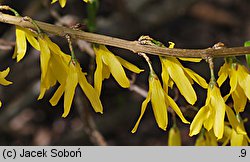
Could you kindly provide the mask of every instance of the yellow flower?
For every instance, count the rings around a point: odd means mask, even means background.
[[[247,101],[247,99],[250,100],[250,75],[248,70],[245,66],[241,65],[238,63],[231,63],[231,64],[226,62],[220,69],[219,74],[218,83],[220,87],[227,78],[229,75],[230,81],[230,86],[231,88],[229,94],[224,97],[225,100],[227,100],[230,95],[231,95],[234,102],[234,108],[237,114],[244,111]]]
[[[213,131],[209,130],[211,131],[208,131],[204,129],[203,129],[197,138],[195,142],[195,146],[216,146],[218,145],[217,140],[215,136]]]
[[[177,115],[181,118],[182,122],[187,123],[189,123],[185,118],[180,110],[178,106],[172,98],[167,95],[163,89],[159,80],[156,74],[151,72],[150,76],[149,77],[149,89],[148,94],[146,98],[143,102],[141,108],[141,113],[138,120],[135,125],[132,131],[132,133],[135,133],[138,127],[143,115],[145,112],[148,102],[151,100],[153,110],[156,121],[158,125],[161,129],[166,130],[168,122],[167,110],[169,106],[175,111]]]
[[[39,35],[38,40],[40,48],[40,57],[41,75],[40,94],[38,99],[42,99],[46,91],[47,90],[56,84],[57,81],[61,84],[49,102],[54,106],[56,105],[64,92],[64,112],[62,116],[66,117],[70,111],[71,106],[73,99],[76,87],[79,82],[80,86],[89,100],[92,106],[96,112],[101,112],[102,114],[103,109],[98,94],[94,88],[88,83],[84,73],[83,74],[79,64],[73,60],[72,61],[70,56],[62,52],[59,46],[52,42],[47,35],[43,34],[44,35]]]
[[[98,94],[94,88],[88,83],[84,73],[83,73],[81,68],[78,62],[71,60],[67,69],[67,76],[65,81],[59,87],[53,96],[50,100],[50,103],[54,106],[56,105],[63,94],[64,92],[64,112],[62,116],[62,117],[66,117],[69,114],[74,95],[75,91],[76,86],[77,88],[78,82],[85,95],[86,95],[95,111],[98,112],[103,113],[103,108],[100,100]]]
[[[59,0],[60,6],[63,8],[65,7],[67,0]],[[92,0],[82,0],[87,3],[90,2],[91,4]],[[51,4],[52,4],[58,1],[58,0],[52,0]]]
[[[37,37],[37,35],[25,28],[24,28],[17,26],[16,27],[16,44],[13,56],[12,57],[13,59],[17,58],[17,62],[19,62],[25,55],[27,49],[27,45],[26,38],[28,41],[35,49],[40,50],[40,48],[38,42],[35,37]]]
[[[204,88],[207,88],[207,84],[205,80],[200,76],[196,73],[190,69],[183,67],[182,65],[177,58],[171,57],[160,57],[161,62],[162,66],[162,72],[163,86],[165,91],[167,92],[168,86],[171,87],[173,86],[173,82],[174,82],[180,91],[180,93],[184,96],[187,101],[188,102],[193,105],[196,102],[197,98],[196,94],[192,86],[193,82],[194,81]],[[199,59],[179,58],[186,61],[192,61],[196,62],[201,60]],[[170,44],[169,48],[173,48],[174,47],[174,43],[170,42]]]
[[[0,72],[0,84],[6,86],[11,84],[13,83],[9,81],[4,78],[9,74],[10,70],[10,68],[8,68],[5,70]],[[0,100],[0,108],[2,106],[2,102]]]
[[[110,77],[110,73],[112,74],[114,78],[119,84],[121,86],[124,88],[128,88],[130,86],[130,82],[126,75],[124,70],[122,66],[135,73],[139,73],[144,70],[140,70],[139,68],[123,59],[120,57],[116,56],[112,53],[103,45],[98,45],[100,46],[94,46],[94,50],[96,55],[96,63],[97,65],[96,70],[94,76],[94,86],[100,96],[102,84],[103,79],[107,79]]]
[[[235,115],[232,109],[228,106],[226,106],[226,112],[228,119],[230,126],[231,124],[231,128],[227,125],[225,123],[224,135],[222,139],[221,138],[221,142],[223,142],[222,146],[223,145],[227,145],[230,140],[231,147],[232,146],[243,146],[248,145],[248,144],[250,141],[244,126],[244,122],[241,118],[239,114]]]
[[[238,133],[233,129],[228,126],[225,126],[224,137],[222,141],[223,143],[222,145],[224,146],[228,144],[230,141],[230,145],[233,146],[248,146],[248,144],[250,141],[249,137],[245,134]],[[242,127],[244,127],[243,123],[241,123]]]
[[[239,117],[239,115],[240,114],[236,115],[235,114],[232,109],[228,106],[226,104],[226,112],[229,123],[232,127],[237,133],[245,135],[247,134],[246,132],[243,124],[241,124]],[[237,118],[236,116],[237,116],[238,116]]]
[[[177,126],[172,126],[174,127],[171,127],[169,131],[168,142],[168,146],[181,146],[181,135],[180,131]]]
[[[192,136],[198,134],[203,126],[209,131],[213,128],[214,133],[215,135],[218,139],[222,138],[224,130],[224,120],[226,108],[226,105],[221,95],[219,88],[214,83],[210,83],[209,87],[208,88],[207,97],[206,101],[205,106],[202,107],[196,115],[193,120],[190,127],[190,131],[189,135]]]
[[[62,52],[61,50],[56,44],[51,41],[47,35],[41,35],[38,37],[38,41],[40,46],[40,57],[41,75],[40,94],[38,98],[38,99],[42,99],[46,91],[47,90],[51,87],[55,85],[57,81],[61,84],[65,82],[67,74],[66,72],[68,67],[67,66],[67,65],[70,61],[71,57],[68,55]]]

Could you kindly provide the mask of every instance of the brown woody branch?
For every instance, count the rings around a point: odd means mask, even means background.
[[[158,47],[157,46],[143,45],[139,44],[138,41],[130,41],[113,37],[97,34],[71,29],[71,28],[54,25],[38,21],[35,21],[42,31],[49,33],[64,37],[64,36],[69,35],[74,39],[82,39],[89,42],[94,43],[107,45],[125,49],[129,50],[135,53],[141,53],[141,52],[150,54],[155,55],[165,56],[184,57],[202,58],[213,57],[219,57],[238,56],[248,54],[250,54],[250,47],[245,47],[223,48],[217,49],[213,48],[201,49],[179,49],[175,48],[173,49]],[[0,22],[16,25],[18,25],[22,27],[29,28],[36,30],[33,24],[21,17],[12,16],[7,14],[0,13]]]

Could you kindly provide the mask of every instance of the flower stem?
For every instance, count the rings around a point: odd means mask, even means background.
[[[210,83],[214,85],[215,83],[216,85],[216,81],[214,73],[214,65],[213,58],[212,57],[208,57],[207,59],[208,65],[209,63],[210,75]]]
[[[150,73],[154,73],[153,74],[155,73],[153,69],[152,64],[148,56],[144,53],[138,53],[138,55],[142,56],[146,61],[147,62],[150,69]]]
[[[238,114],[237,112],[236,117],[238,121],[238,122],[242,122],[242,119],[239,113]]]
[[[7,10],[13,12],[15,16],[21,17],[20,16],[20,15],[17,11],[10,7],[6,5],[2,5],[4,6],[0,6],[0,10]]]
[[[71,55],[71,59],[72,61],[76,61],[76,57],[74,52],[71,39],[70,35],[66,34],[68,35],[65,36],[68,42]]]
[[[29,22],[33,24],[37,30],[38,34],[41,35],[43,33],[39,26],[37,24],[34,20],[27,16],[26,16],[22,18],[24,19],[24,20]]]

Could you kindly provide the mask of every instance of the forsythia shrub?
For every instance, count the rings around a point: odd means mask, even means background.
[[[190,136],[198,135],[196,140],[195,145],[199,146],[210,145],[225,145],[229,144],[233,146],[243,145],[247,145],[250,141],[244,126],[245,119],[242,119],[240,113],[244,112],[247,103],[250,99],[250,76],[249,69],[239,62],[236,57],[229,57],[225,58],[225,62],[220,68],[218,75],[218,79],[215,78],[212,60],[208,58],[208,61],[211,74],[209,83],[203,78],[192,70],[183,66],[179,60],[199,63],[203,59],[195,58],[181,58],[163,56],[159,56],[159,60],[162,68],[161,77],[158,77],[154,70],[151,62],[147,55],[143,53],[139,53],[146,61],[150,69],[148,79],[149,89],[146,99],[142,102],[140,115],[131,132],[135,133],[150,101],[156,122],[159,128],[163,130],[167,130],[168,124],[168,112],[171,112],[179,117],[183,123],[190,124]],[[19,62],[24,59],[27,49],[27,42],[33,47],[40,52],[40,58],[41,78],[39,99],[43,98],[47,90],[59,83],[59,86],[50,100],[52,106],[56,105],[61,97],[64,96],[64,112],[61,117],[67,117],[70,111],[76,88],[78,84],[89,100],[95,112],[103,113],[103,107],[100,99],[103,79],[109,79],[111,74],[119,85],[124,88],[129,88],[131,83],[126,74],[124,68],[134,73],[138,74],[144,71],[131,63],[120,57],[113,54],[106,46],[99,44],[93,44],[93,49],[95,53],[96,68],[94,75],[94,87],[86,79],[87,74],[82,71],[81,65],[76,59],[71,45],[69,44],[71,55],[62,52],[59,46],[50,39],[39,27],[32,19],[28,20],[37,28],[36,32],[23,27],[16,25],[16,44],[12,58]],[[189,104],[194,105],[197,100],[197,96],[192,84],[196,83],[207,91],[207,97],[204,105],[200,108],[192,121],[188,121],[180,108],[175,101],[169,94],[169,87],[171,90],[175,84],[181,94]],[[169,129],[168,146],[181,145],[181,133],[173,116],[173,126]],[[142,45],[159,46],[164,48],[174,48],[174,43],[169,41],[169,47],[147,36],[141,36],[138,42]],[[10,68],[0,72],[0,84],[6,86],[13,83],[5,79],[10,72]],[[226,79],[229,79],[230,91],[226,96],[222,96],[220,90],[221,85],[225,83]],[[52,0],[51,4],[59,1],[61,7],[65,7],[67,0]],[[20,16],[16,11],[5,6],[1,6],[0,10],[9,10],[14,12],[15,16]],[[230,96],[233,102],[232,108],[227,105],[227,101]],[[87,3],[92,3],[92,0],[82,0]],[[2,105],[0,100],[0,107]]]

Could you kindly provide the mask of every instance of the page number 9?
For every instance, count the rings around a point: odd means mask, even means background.
[[[240,153],[239,157],[246,157],[246,149],[241,149],[241,152],[240,150],[241,154]]]

